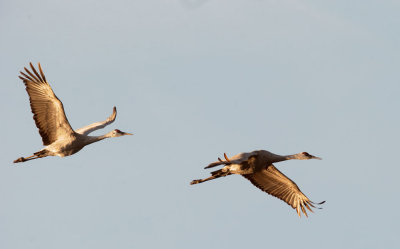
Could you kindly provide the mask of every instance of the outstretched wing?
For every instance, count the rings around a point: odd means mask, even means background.
[[[315,207],[311,201],[301,191],[296,184],[277,169],[274,165],[271,165],[266,168],[262,170],[252,174],[242,175],[246,178],[253,184],[260,189],[265,192],[282,200],[296,210],[299,216],[301,216],[300,209],[307,216],[306,208],[312,212],[311,207]],[[325,202],[321,202],[320,204]]]
[[[67,119],[65,114],[62,102],[57,97],[52,90],[46,79],[39,62],[38,66],[40,75],[35,69],[31,62],[30,64],[33,73],[26,68],[24,68],[27,74],[20,72],[23,75],[18,77],[22,79],[26,87],[26,90],[29,96],[31,109],[37,127],[42,138],[43,143],[45,146],[50,144],[57,140],[58,137],[73,133],[74,132]]]
[[[92,132],[96,130],[101,129],[110,124],[115,120],[117,113],[116,108],[114,105],[113,112],[106,120],[101,122],[97,122],[87,126],[77,129],[76,132],[77,133],[84,135],[87,135]]]
[[[252,151],[254,152],[244,153],[240,153],[229,158],[227,157],[225,153],[224,154],[225,160],[220,160],[222,159],[218,158],[219,160],[215,162],[210,163],[209,165],[205,167],[205,169],[213,167],[220,165],[239,164],[245,163],[251,158],[249,157],[255,156],[257,155],[257,151]]]

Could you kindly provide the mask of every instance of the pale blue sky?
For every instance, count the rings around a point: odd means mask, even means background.
[[[399,146],[400,69],[400,2],[396,1],[195,0],[143,1],[111,0],[50,1],[4,0],[0,4],[0,70],[2,78],[1,104],[0,229],[0,249],[151,248],[304,248],[399,248],[399,166],[397,158]],[[74,128],[105,119],[116,105],[118,109],[117,121],[96,135],[116,128],[136,134],[97,143],[68,158],[47,158],[16,165],[12,161],[42,148],[41,140],[33,121],[26,93],[17,73],[31,62],[40,62],[53,89],[64,104],[68,118]],[[209,176],[203,167],[225,152],[229,155],[263,148],[277,154],[290,154],[304,151],[322,157],[322,161],[291,161],[275,165],[296,182],[304,193],[313,201],[327,200],[323,210],[318,210],[307,219],[301,218],[286,204],[260,191],[240,176],[232,176],[195,186],[189,186],[190,180]]]

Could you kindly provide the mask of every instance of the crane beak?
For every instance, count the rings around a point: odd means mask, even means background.
[[[123,135],[134,135],[131,133],[123,132],[122,136]]]
[[[314,156],[312,156],[311,159],[315,159],[322,160],[322,158]]]

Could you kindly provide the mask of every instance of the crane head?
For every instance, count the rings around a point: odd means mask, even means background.
[[[111,131],[111,137],[118,137],[126,135],[134,135],[131,133],[123,132],[118,129],[114,129],[116,130]]]
[[[297,154],[297,159],[301,160],[305,160],[314,159],[322,160],[322,158],[311,155],[309,153],[305,152],[300,152],[302,153]]]

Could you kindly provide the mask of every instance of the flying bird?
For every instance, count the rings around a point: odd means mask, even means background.
[[[190,183],[191,185],[234,174],[242,175],[258,188],[267,193],[280,199],[285,202],[297,211],[297,213],[301,218],[301,211],[308,217],[306,210],[306,208],[313,213],[311,207],[321,209],[313,205],[319,205],[325,202],[317,203],[312,202],[308,197],[304,195],[296,184],[276,168],[273,163],[294,159],[301,160],[317,159],[321,160],[321,158],[311,155],[307,152],[303,152],[296,154],[284,156],[278,155],[265,150],[258,150],[248,153],[241,153],[229,158],[224,152],[225,160],[218,158],[218,161],[212,163],[205,167],[205,169],[221,165],[225,165],[223,168],[212,172],[210,177],[203,179],[194,180]]]
[[[103,128],[115,121],[117,112],[114,106],[113,112],[105,121],[97,122],[74,131],[69,123],[65,114],[62,102],[56,96],[46,79],[40,64],[38,63],[39,74],[30,62],[32,72],[25,67],[26,74],[23,71],[19,77],[25,85],[30,101],[31,110],[33,114],[33,118],[41,136],[45,147],[41,150],[28,157],[20,157],[13,162],[17,163],[49,156],[57,156],[62,157],[69,156],[76,153],[81,150],[84,146],[107,138],[124,136],[133,134],[124,132],[117,129],[113,130],[106,134],[101,136],[88,136],[91,132]]]

